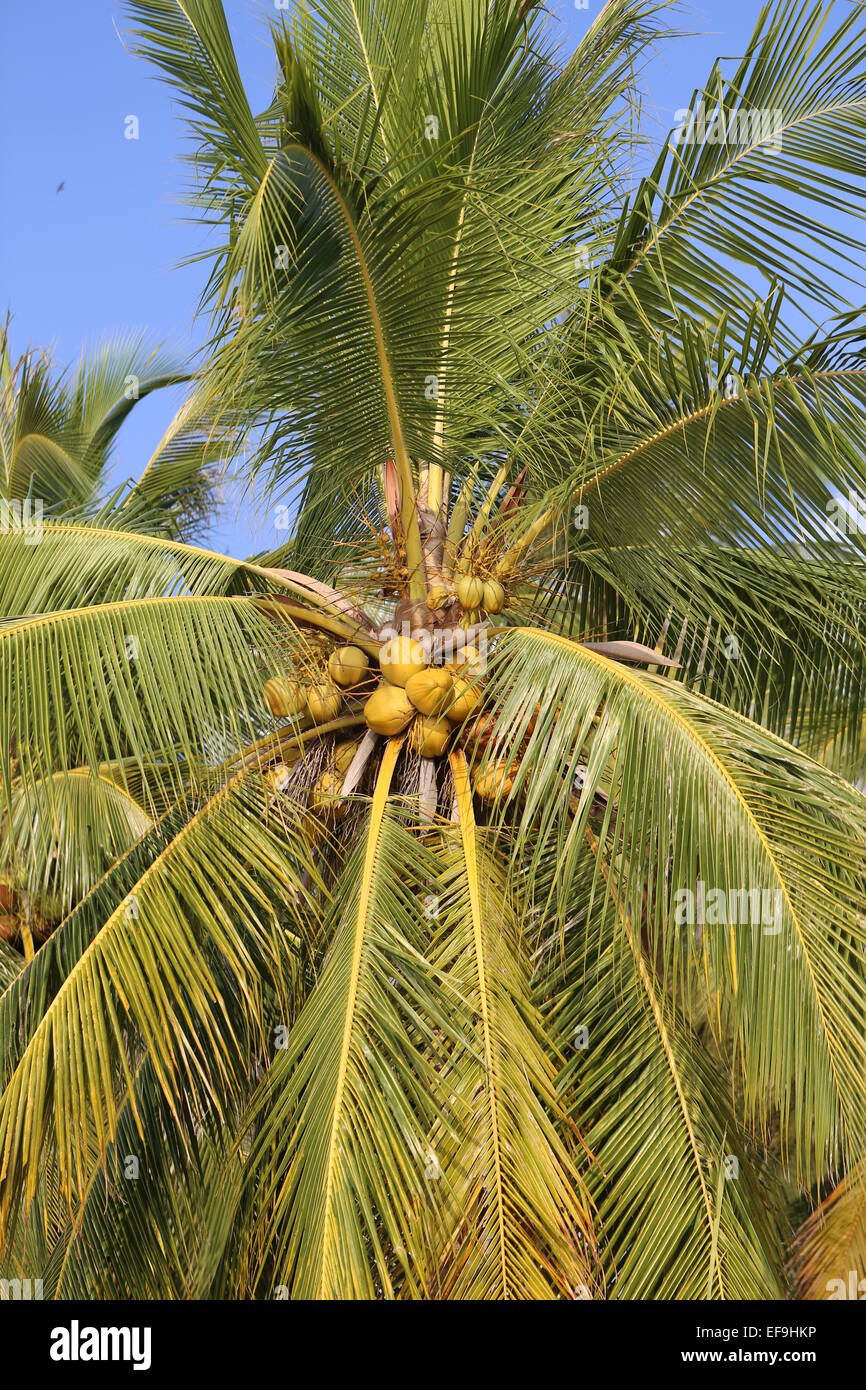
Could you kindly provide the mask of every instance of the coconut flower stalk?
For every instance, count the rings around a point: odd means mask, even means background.
[[[847,312],[801,345],[798,329],[840,311],[832,286],[863,272],[847,207],[866,168],[866,30],[854,9],[833,21],[783,0],[763,13],[742,65],[712,71],[704,96],[735,131],[753,106],[774,114],[748,146],[675,131],[646,179],[631,189],[634,81],[663,21],[645,0],[610,0],[566,57],[542,8],[513,0],[306,10],[271,23],[277,78],[267,110],[252,112],[219,1],[127,0],[134,47],[179,91],[195,141],[193,200],[217,235],[202,304],[211,317],[208,353],[189,398],[220,439],[246,442],[235,463],[292,517],[276,551],[242,561],[196,546],[137,515],[54,510],[37,548],[18,530],[0,531],[0,746],[11,750],[0,801],[4,885],[65,895],[67,909],[45,940],[0,942],[0,1272],[46,1267],[46,1296],[405,1298],[783,1298],[791,1287],[815,1291],[829,1260],[818,1217],[791,1243],[792,1222],[814,1203],[836,1248],[857,1249],[866,1143],[866,804],[863,794],[865,546],[838,500],[866,487],[866,381],[862,329]],[[814,203],[802,243],[779,237],[793,190]],[[148,1183],[126,1183],[120,1158],[145,1152]],[[822,205],[832,199],[841,223],[808,240]]]

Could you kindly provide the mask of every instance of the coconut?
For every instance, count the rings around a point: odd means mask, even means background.
[[[276,718],[298,717],[304,713],[307,707],[307,694],[298,681],[290,677],[278,677],[269,680],[265,685],[263,694],[266,706]]]
[[[368,658],[362,650],[353,645],[346,645],[338,648],[329,656],[328,669],[331,678],[339,687],[350,688],[362,681],[367,674],[369,666]]]
[[[344,814],[347,808],[346,803],[340,801],[341,780],[333,777],[331,773],[326,770],[315,785],[311,795],[311,806],[318,812],[324,814],[333,814],[339,817]]]
[[[453,683],[453,676],[445,667],[430,667],[413,675],[406,684],[406,692],[415,707],[424,715],[432,717],[442,713],[451,695]]]
[[[364,709],[364,713],[367,724],[374,732],[388,736],[396,735],[407,726],[416,713],[415,708],[405,691],[400,686],[382,682],[367,700]]]
[[[514,782],[513,770],[506,763],[500,762],[489,766],[477,776],[474,782],[474,791],[482,800],[493,801],[499,796],[505,797],[511,792]]]
[[[267,780],[272,790],[278,793],[284,792],[288,788],[290,775],[289,768],[282,762],[277,764],[267,772]]]
[[[468,630],[478,625],[481,619],[481,610],[478,608],[466,609],[463,610],[459,625],[461,629]]]
[[[412,676],[427,667],[428,661],[424,648],[419,642],[407,637],[400,636],[391,639],[385,643],[380,652],[380,667],[383,677],[393,686],[404,687]]]
[[[482,697],[482,688],[478,681],[459,676],[453,682],[454,697],[448,707],[447,716],[452,723],[461,723],[470,715],[480,702]]]
[[[450,591],[445,585],[439,584],[432,584],[428,591],[427,598],[428,607],[433,610],[440,610],[448,603],[450,595]]]
[[[454,656],[447,664],[447,669],[451,670],[455,675],[472,676],[482,673],[483,661],[477,646],[472,642],[466,642],[455,650]]]
[[[339,689],[330,682],[324,682],[310,688],[307,699],[309,712],[315,724],[323,724],[336,718],[340,708],[342,699]]]
[[[456,594],[462,607],[467,610],[473,610],[478,608],[482,601],[484,593],[484,585],[480,579],[470,574],[459,574],[455,583]]]
[[[358,747],[359,740],[351,740],[337,744],[334,754],[334,761],[337,771],[342,774],[346,773],[353,760]]]
[[[503,586],[498,580],[492,579],[484,582],[483,589],[482,607],[489,613],[496,614],[500,612],[504,606],[505,598],[505,591]]]
[[[482,713],[472,722],[467,731],[468,739],[480,745],[486,745],[493,736],[496,730],[495,717],[490,713]]]
[[[415,720],[410,733],[410,746],[423,758],[437,758],[444,752],[451,733],[451,727],[447,719],[441,718],[420,717]]]

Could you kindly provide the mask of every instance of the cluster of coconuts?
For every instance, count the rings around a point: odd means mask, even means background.
[[[289,675],[272,678],[266,682],[263,693],[266,706],[275,717],[300,719],[308,716],[313,725],[327,724],[337,717],[342,704],[343,692],[361,684],[369,676],[369,663],[364,651],[353,645],[345,645],[332,652],[328,662],[328,678],[307,684]],[[341,815],[346,808],[339,798],[342,781],[357,748],[357,740],[337,744],[334,757],[334,770],[325,771],[312,790],[310,800],[311,808],[323,814]],[[288,788],[289,768],[280,762],[268,773],[268,782],[275,793],[280,794]]]
[[[496,579],[483,579],[467,570],[458,573],[455,580],[455,591],[464,615],[465,626],[473,626],[481,620],[482,612],[493,615],[501,612],[505,602],[505,591],[503,585]]]
[[[265,703],[273,715],[278,718],[309,716],[314,725],[328,723],[337,717],[342,703],[342,691],[357,686],[366,679],[369,673],[369,663],[365,653],[355,646],[347,645],[332,651],[328,663],[328,679],[306,685],[291,676],[276,677],[268,681],[264,688]]]
[[[475,711],[482,698],[477,666],[477,652],[471,646],[464,649],[459,660],[440,666],[431,665],[426,646],[410,637],[400,636],[385,642],[379,654],[380,682],[366,698],[363,713],[369,729],[388,738],[408,731],[409,746],[422,758],[438,758],[445,752],[451,733]],[[308,683],[289,675],[275,676],[264,685],[265,705],[276,718],[308,719],[315,727],[336,720],[345,694],[370,681],[373,674],[366,654],[355,645],[342,645],[329,654],[326,677]],[[485,580],[467,571],[457,574],[454,589],[463,611],[462,627],[470,627],[480,620],[481,612],[499,613],[504,605],[506,593],[497,579]],[[337,744],[333,766],[323,773],[310,793],[310,807],[321,814],[339,816],[347,809],[340,797],[342,783],[358,745],[356,740]],[[289,785],[289,768],[281,762],[267,776],[273,791],[281,794]],[[431,609],[446,604],[451,595],[445,587],[439,595],[433,588],[426,599]]]
[[[333,766],[322,773],[310,792],[309,804],[311,809],[321,815],[329,815],[341,819],[348,807],[341,799],[342,782],[358,748],[359,740],[354,739],[337,743],[334,749]],[[267,771],[267,781],[272,791],[280,796],[287,791],[290,783],[290,768],[285,762],[279,762]]]
[[[380,652],[381,681],[364,702],[364,717],[369,728],[381,736],[392,737],[409,730],[409,745],[420,757],[436,759],[444,753],[453,729],[469,718],[481,703],[482,693],[477,671],[477,652],[470,646],[464,649],[461,660],[441,666],[430,665],[424,644],[402,635],[386,642]],[[361,685],[371,677],[368,659],[359,648],[347,644],[330,653],[327,681],[305,685],[293,677],[278,677],[268,681],[264,692],[266,705],[277,718],[307,716],[318,726],[336,718],[344,692]],[[348,808],[341,798],[342,782],[356,752],[359,741],[350,739],[336,745],[332,767],[324,771],[310,793],[310,806],[316,813],[340,818]],[[511,792],[517,769],[502,762],[490,765],[473,779],[477,796],[490,802]],[[270,770],[267,778],[274,792],[282,793],[289,785],[289,768],[282,762]],[[485,743],[490,735],[483,715],[473,725],[480,743]]]
[[[387,641],[380,651],[381,682],[365,701],[364,714],[368,728],[383,736],[394,736],[409,728],[409,746],[423,758],[437,758],[444,753],[453,728],[464,722],[482,700],[472,648],[464,649],[462,663],[431,667],[424,645],[404,635]],[[323,725],[337,718],[344,694],[363,684],[371,675],[368,657],[357,646],[343,645],[329,654],[327,679],[307,684],[288,674],[270,679],[264,686],[264,701],[276,718],[309,718],[313,725]],[[346,808],[340,800],[341,783],[356,751],[357,741],[338,744],[333,768],[324,772],[311,792],[310,806],[319,813],[340,815]],[[270,770],[268,780],[274,792],[281,793],[288,787],[289,769],[282,763]]]
[[[464,722],[481,700],[481,689],[472,672],[471,660],[465,661],[465,673],[454,663],[444,666],[431,666],[424,646],[410,637],[400,636],[386,642],[380,653],[381,682],[365,703],[364,713],[367,724],[375,732],[385,736],[395,736],[409,727],[409,745],[423,758],[437,758],[444,752],[453,727]]]

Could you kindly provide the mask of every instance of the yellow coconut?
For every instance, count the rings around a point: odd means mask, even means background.
[[[439,584],[434,584],[430,586],[427,595],[427,604],[430,609],[441,609],[448,603],[450,595],[449,589],[445,585]]]
[[[479,682],[459,675],[454,681],[454,696],[447,709],[447,717],[453,724],[462,723],[476,708],[482,699],[482,688]]]
[[[493,801],[499,796],[505,797],[510,793],[513,787],[514,779],[513,772],[505,762],[490,765],[474,779],[474,791],[482,800]]]
[[[459,625],[461,629],[467,630],[477,625],[481,620],[481,611],[479,608],[463,609]]]
[[[481,674],[483,665],[482,657],[476,645],[472,642],[468,642],[456,649],[453,659],[446,664],[453,673],[466,677]]]
[[[269,770],[267,774],[267,781],[274,792],[281,793],[287,789],[289,782],[289,768],[283,763],[279,763]]]
[[[311,795],[311,805],[314,810],[322,814],[333,814],[340,818],[347,810],[346,803],[340,801],[341,779],[333,777],[330,772],[326,771],[315,785]]]
[[[337,745],[335,749],[334,758],[335,766],[338,772],[342,774],[346,773],[353,760],[358,747],[358,740],[350,740]]]
[[[341,688],[351,688],[363,680],[367,674],[369,666],[368,658],[362,650],[353,645],[346,645],[336,649],[329,657],[328,668],[331,679]]]
[[[307,694],[298,681],[290,677],[277,677],[268,681],[264,688],[264,699],[267,707],[275,717],[282,718],[290,716],[299,717],[307,710]]]
[[[308,695],[308,710],[315,724],[322,724],[335,719],[339,711],[342,699],[339,689],[330,682],[323,682],[310,688]]]
[[[406,692],[413,704],[423,715],[433,717],[443,712],[451,695],[453,680],[452,672],[443,667],[430,667],[413,675],[406,684]]]
[[[456,577],[455,588],[459,602],[464,609],[473,610],[478,608],[482,601],[484,593],[484,585],[480,579],[470,574],[461,574]]]
[[[498,580],[492,579],[484,582],[483,589],[482,607],[489,613],[496,614],[500,612],[504,606],[505,598],[505,591],[503,586]]]
[[[444,718],[419,717],[415,720],[410,733],[410,745],[422,758],[438,758],[445,750],[452,730],[448,720]]]
[[[388,736],[395,735],[402,731],[416,714],[415,708],[403,688],[383,681],[366,701],[364,713],[367,724],[374,732]]]
[[[411,638],[400,636],[391,639],[385,643],[380,652],[380,667],[383,677],[393,686],[404,687],[413,675],[427,667],[428,661],[423,646]]]

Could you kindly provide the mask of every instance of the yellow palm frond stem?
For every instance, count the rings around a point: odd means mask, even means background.
[[[497,471],[489,486],[486,496],[476,516],[462,549],[462,553],[468,557],[480,541],[486,527],[496,500],[508,474],[510,464],[503,464]]]
[[[290,622],[294,625],[306,625],[340,638],[343,642],[355,645],[373,659],[378,660],[381,643],[368,632],[358,628],[356,624],[293,603],[278,595],[270,594],[257,600],[257,607],[263,612],[279,620]]]
[[[458,556],[469,514],[474,480],[470,477],[464,483],[453,509],[447,528],[443,564],[443,574],[447,581],[452,577],[456,569]]]
[[[507,548],[496,566],[495,577],[501,581],[505,581],[516,572],[521,562],[535,543],[552,524],[554,519],[552,510],[548,509],[541,513],[525,532],[520,536]]]
[[[450,758],[455,794],[454,824],[442,830],[442,847],[448,889],[440,908],[450,928],[442,943],[442,961],[472,1012],[473,1047],[455,1058],[447,1082],[472,1116],[473,1144],[454,1144],[443,1130],[434,1139],[451,1196],[446,1214],[450,1229],[437,1273],[437,1296],[474,1299],[541,1298],[587,1296],[596,1284],[592,1201],[557,1128],[563,1118],[556,1095],[554,1066],[539,1046],[536,1009],[530,994],[527,966],[519,948],[519,925],[504,880],[475,819],[469,769],[464,753],[457,749]]]
[[[270,581],[289,588],[297,595],[318,608],[325,608],[333,615],[346,621],[369,633],[373,631],[373,624],[367,615],[347,596],[338,590],[306,574],[282,568],[265,568],[249,564],[244,567]]]
[[[276,759],[289,760],[293,751],[302,748],[304,744],[347,729],[356,728],[364,724],[364,713],[348,714],[302,731],[288,729],[269,734],[247,747],[226,765],[228,769],[248,769],[257,765],[264,767]]]
[[[401,519],[407,554],[409,596],[416,600],[423,599],[426,587],[419,526],[414,470],[408,452],[392,363],[369,265],[356,223],[356,215],[327,165],[309,147],[293,143],[284,146],[284,152],[296,154],[313,167],[328,186],[351,242],[364,289],[377,356],[382,388],[388,415],[394,462],[399,480]]]
[[[25,916],[20,919],[20,929],[25,958],[28,962],[33,960],[35,952],[32,932]]]

